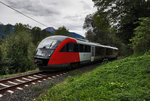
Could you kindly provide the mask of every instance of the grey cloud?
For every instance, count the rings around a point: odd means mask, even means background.
[[[83,16],[81,15],[74,15],[70,16],[71,15],[63,17],[64,19],[69,20],[75,21],[76,20],[82,20],[83,18]]]
[[[82,4],[84,9],[90,9],[92,7],[84,1],[80,1]]]
[[[7,0],[7,2],[10,6],[15,8],[19,10],[20,11],[21,9],[22,12],[37,16],[48,16],[59,15],[60,13],[54,9],[52,8],[54,7],[47,7],[43,5],[37,0],[30,0],[22,1],[18,0],[14,1],[9,1]]]
[[[81,30],[82,28],[82,24],[78,24],[72,23],[74,24],[68,24],[65,26],[69,29],[76,30]]]
[[[2,0],[6,3],[12,7],[30,16],[47,25],[50,26],[57,28],[62,26],[63,24],[68,29],[75,32],[83,32],[82,26],[83,26],[85,16],[93,12],[92,8],[93,4],[92,5],[92,0]],[[19,22],[24,23],[28,23],[29,25],[42,27],[44,28],[43,26],[29,19],[26,19],[26,17],[18,18],[20,19],[15,19],[16,17],[20,17],[20,15],[15,12],[14,12],[8,8],[8,10],[7,15],[1,8],[0,10],[3,16],[8,16],[8,14],[13,14],[12,17],[9,18],[14,20],[11,21],[15,23]],[[1,21],[2,17],[2,15],[0,18]],[[12,13],[9,13],[10,12]],[[15,18],[12,18],[13,17]]]

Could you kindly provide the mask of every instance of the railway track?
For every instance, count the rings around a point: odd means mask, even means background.
[[[50,74],[38,71],[39,72],[28,73],[30,74],[19,75],[17,76],[4,79],[1,79],[0,82],[0,97],[2,97],[5,92],[13,93],[14,91],[14,90],[18,89],[19,90],[24,90],[22,89],[26,86],[29,86],[31,84],[35,84],[37,82],[42,82],[42,80],[51,79],[55,78],[64,74],[66,74],[66,72],[62,72],[52,73]]]

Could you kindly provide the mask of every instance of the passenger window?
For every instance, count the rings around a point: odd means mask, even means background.
[[[79,52],[91,52],[91,46],[79,44],[78,46],[79,48]]]
[[[91,47],[87,45],[85,45],[85,52],[90,52],[91,51]]]
[[[66,44],[61,50],[60,52],[78,52],[79,48],[78,50],[78,44],[74,43],[71,42],[71,43]]]
[[[68,52],[74,52],[74,43],[68,43]]]
[[[79,52],[79,45],[75,43],[74,44],[74,52]]]
[[[81,43],[79,46],[79,52],[84,52],[84,47]]]
[[[68,48],[68,45],[65,45],[61,50],[60,52],[67,52]]]

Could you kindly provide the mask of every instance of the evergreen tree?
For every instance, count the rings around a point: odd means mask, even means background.
[[[61,35],[70,36],[69,31],[63,26],[64,27],[60,27],[55,31],[54,35]]]

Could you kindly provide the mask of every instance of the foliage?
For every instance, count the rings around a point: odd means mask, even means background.
[[[36,46],[38,43],[39,42],[46,37],[50,36],[50,33],[44,30],[42,30],[38,27],[33,27],[31,30],[33,42]]]
[[[111,23],[116,24],[116,29],[118,32],[118,37],[121,38],[124,43],[129,43],[129,39],[133,36],[133,29],[139,25],[133,23],[139,20],[138,19],[138,18],[143,17],[149,17],[150,15],[150,8],[149,10],[150,5],[150,1],[148,0],[117,0],[93,0],[93,1],[98,9],[99,10],[107,13],[107,17]]]
[[[11,24],[7,24],[5,29],[4,32],[6,35],[10,34],[12,32],[10,31],[12,26]]]
[[[28,32],[29,34],[31,26],[22,24],[20,23],[16,23],[14,27],[14,33],[23,32]]]
[[[139,26],[135,28],[135,34],[134,32],[135,36],[130,40],[132,43],[131,45],[133,49],[135,54],[142,53],[144,53],[150,50],[150,18],[146,17],[148,18],[139,18]]]
[[[8,24],[5,26],[0,24],[0,29],[1,33],[4,33],[0,35],[0,43],[5,37],[4,32],[7,36],[8,35],[13,32],[11,32],[12,26],[9,24]]]
[[[5,32],[7,35],[7,37],[1,41],[0,48],[0,74],[3,75],[15,73],[22,72],[26,72],[24,71],[35,69],[33,63],[33,57],[36,49],[35,45],[36,47],[40,41],[44,38],[50,35],[51,34],[44,30],[42,30],[38,27],[31,28],[29,25],[25,25],[20,23],[18,23],[14,26],[13,33],[11,34],[9,34],[10,30],[10,25],[8,24],[3,32]]]
[[[33,43],[32,44],[32,39],[31,34],[28,29],[26,31],[26,26],[22,25],[20,25],[16,24],[15,28],[15,33],[11,35],[7,36],[8,37],[4,40],[3,40],[1,45],[0,48],[2,56],[1,61],[1,65],[0,74],[9,74],[19,72],[26,72],[24,71],[32,69],[34,68],[33,63],[33,57],[35,49],[35,47]],[[21,28],[20,30],[18,29]]]
[[[69,31],[63,26],[64,27],[60,27],[55,31],[54,35],[61,35],[70,36]]]
[[[96,69],[94,71],[83,74],[79,77],[78,76],[68,80],[65,80],[64,82],[57,85],[49,89],[47,93],[43,96],[41,96],[35,101],[149,101],[150,99],[150,71],[150,56],[148,55],[142,55],[144,56],[134,57],[128,57],[124,59],[119,60],[100,66]]]
[[[121,56],[122,55],[124,55],[123,50],[126,50],[125,47],[121,47],[125,45],[124,44],[120,42],[122,41],[118,40],[120,39],[116,37],[116,32],[114,28],[112,28],[107,17],[107,14],[99,11],[97,11],[97,12],[92,15],[93,14],[88,15],[85,20],[85,22],[83,28],[85,28],[87,30],[86,37],[89,41],[96,42],[102,44],[114,46],[119,48]]]
[[[93,41],[94,40],[98,40],[97,42],[104,44],[103,43],[109,44],[114,42],[111,41],[115,39],[117,40],[113,43],[115,44],[119,44],[117,46],[122,46],[126,46],[121,49],[124,49],[119,51],[122,51],[127,50],[129,51],[123,54],[132,54],[132,51],[128,45],[131,42],[129,41],[133,36],[134,38],[134,33],[133,35],[134,29],[140,24],[136,23],[134,23],[138,21],[138,18],[145,17],[150,17],[150,8],[149,10],[150,4],[150,0],[92,0],[97,8],[97,11],[93,14],[87,15],[86,20],[85,18],[84,28],[87,29],[87,35],[86,33],[87,38]],[[115,36],[110,34],[113,32],[109,31],[112,29],[115,30]],[[108,30],[104,30],[105,27]],[[121,47],[117,47],[119,48]]]
[[[2,53],[0,49],[0,51],[0,66],[1,64]]]
[[[110,36],[110,27],[107,17],[106,19],[106,14],[98,11],[99,12],[97,12],[93,15],[88,15],[85,20],[85,22],[83,28],[87,29],[88,30],[86,34],[86,38],[91,41],[98,42],[102,44],[109,44],[111,39],[109,36]]]

